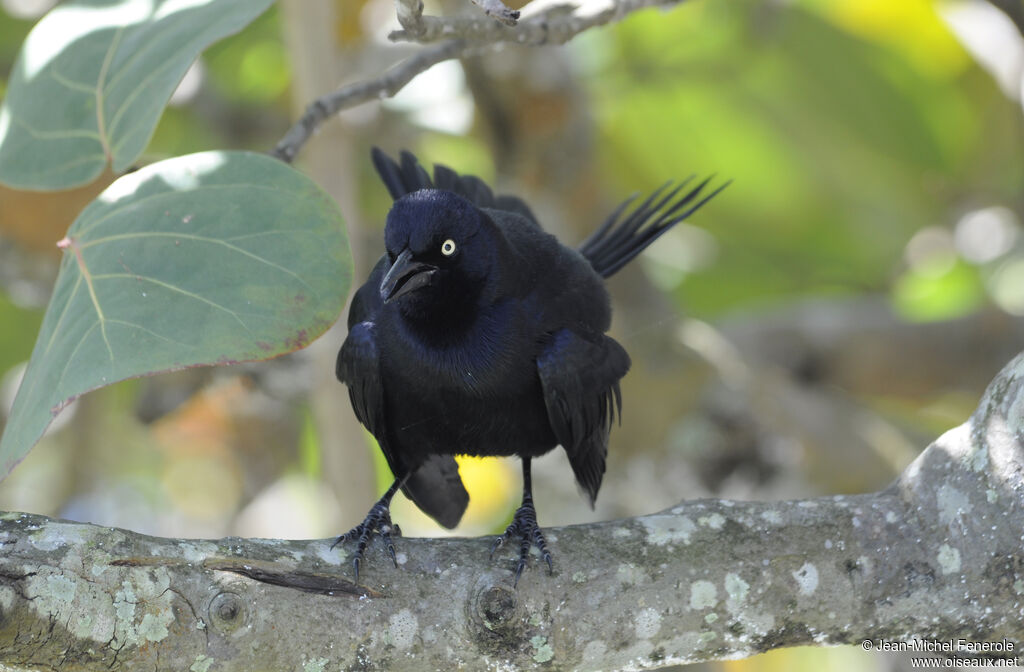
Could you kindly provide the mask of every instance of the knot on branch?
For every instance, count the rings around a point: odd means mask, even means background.
[[[514,649],[526,636],[526,619],[514,589],[502,583],[497,582],[501,579],[489,573],[483,575],[471,592],[467,603],[468,621],[474,625],[474,637],[484,649],[497,651]]]
[[[208,606],[209,623],[214,630],[223,635],[228,635],[239,630],[249,622],[249,614],[245,602],[237,593],[230,591],[222,591],[213,597]]]

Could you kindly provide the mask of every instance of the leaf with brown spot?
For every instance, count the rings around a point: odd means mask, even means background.
[[[241,152],[206,152],[160,162],[118,179],[81,213],[60,245],[65,257],[27,370],[0,443],[0,477],[4,476],[22,459],[60,410],[84,392],[127,378],[195,366],[268,359],[305,346],[334,323],[342,309],[351,279],[351,259],[338,206],[316,184],[289,166],[264,155]],[[308,298],[300,303],[293,299],[298,293]]]

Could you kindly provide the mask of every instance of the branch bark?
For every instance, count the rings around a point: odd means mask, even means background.
[[[584,2],[561,3],[537,2],[528,6],[526,16],[513,25],[478,16],[435,17],[422,15],[422,5],[415,0],[399,0],[398,5],[398,17],[403,29],[389,34],[391,41],[409,41],[424,43],[445,39],[459,38],[471,42],[484,43],[509,42],[533,46],[565,43],[584,30],[618,21],[635,11],[653,6],[672,7],[684,0],[588,0]]]
[[[935,440],[890,488],[874,494],[772,503],[709,500],[686,502],[658,514],[591,525],[549,529],[547,537],[557,563],[550,577],[535,564],[513,591],[511,556],[488,562],[489,539],[399,539],[397,569],[375,542],[359,586],[351,582],[350,549],[330,549],[330,540],[294,541],[226,538],[216,541],[159,539],[121,530],[15,513],[0,516],[0,663],[54,669],[74,660],[78,669],[297,669],[429,669],[448,668],[651,669],[669,664],[745,656],[782,646],[923,638],[979,642],[1009,640],[1018,656],[1024,635],[1024,360],[1022,353],[997,376],[970,421]]]
[[[393,96],[415,77],[438,63],[468,54],[468,47],[462,40],[451,40],[425,49],[390,68],[378,78],[348,85],[313,101],[302,116],[286,133],[270,154],[286,162],[291,162],[321,124],[340,111],[368,101]]]
[[[392,41],[438,42],[393,66],[378,78],[347,85],[312,102],[303,115],[286,133],[270,154],[284,161],[291,162],[320,125],[340,111],[371,100],[393,96],[420,73],[441,62],[494,50],[508,43],[530,46],[556,45],[563,44],[587,29],[618,21],[635,11],[654,6],[671,7],[683,0],[611,0],[604,2],[549,7],[511,26],[486,17],[463,17],[441,18],[422,15],[422,3],[417,0],[400,0],[397,4],[399,21],[404,29],[389,34]]]

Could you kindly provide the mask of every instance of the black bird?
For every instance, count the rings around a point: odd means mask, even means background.
[[[577,480],[593,505],[604,474],[610,425],[621,408],[619,381],[631,365],[626,351],[606,333],[611,321],[610,301],[603,282],[671,227],[690,215],[729,184],[700,197],[710,178],[684,193],[685,182],[671,189],[664,185],[626,215],[631,199],[621,204],[577,250],[565,246],[541,228],[528,206],[516,197],[495,195],[482,180],[436,165],[432,179],[411,153],[402,152],[399,164],[374,147],[371,160],[394,200],[385,225],[386,252],[352,300],[348,321],[349,333],[338,355],[336,374],[347,385],[357,418],[374,434],[395,476],[394,483],[368,513],[364,521],[334,542],[358,541],[354,562],[356,580],[367,543],[375,532],[382,537],[394,562],[389,505],[399,488],[421,509],[446,528],[456,527],[469,501],[453,455],[522,457],[524,498],[507,530],[495,541],[490,554],[510,538],[521,542],[515,580],[516,584],[533,544],[551,571],[552,559],[537,521],[531,490],[531,459],[563,445]]]

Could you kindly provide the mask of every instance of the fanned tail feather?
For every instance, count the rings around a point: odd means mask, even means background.
[[[701,198],[702,192],[715,176],[708,177],[673,203],[674,199],[692,179],[692,175],[662,196],[672,183],[667,183],[656,190],[624,217],[627,207],[636,199],[635,195],[620,204],[598,229],[581,244],[578,249],[602,277],[607,278],[614,274],[672,227],[690,216],[729,185],[731,180],[726,182]]]
[[[418,162],[415,156],[406,151],[400,153],[400,164],[374,146],[371,151],[372,162],[378,174],[384,183],[392,199],[397,199],[406,194],[434,186],[430,177]]]
[[[474,175],[461,175],[446,166],[439,164],[434,164],[432,177],[413,154],[407,151],[401,151],[398,163],[377,147],[372,147],[371,158],[376,171],[385,185],[393,200],[422,189],[438,189],[450,191],[464,197],[478,207],[516,212],[536,224],[536,218],[525,202],[515,196],[496,194],[484,181]]]

